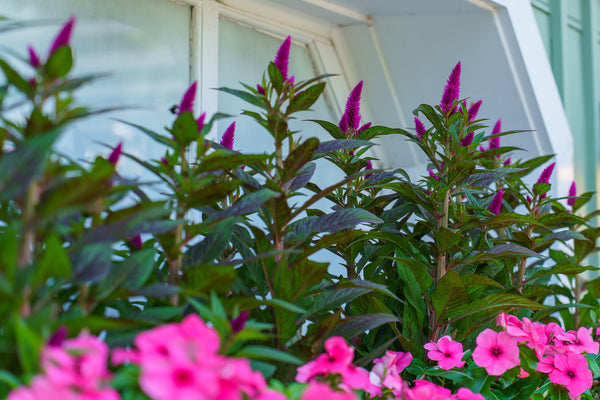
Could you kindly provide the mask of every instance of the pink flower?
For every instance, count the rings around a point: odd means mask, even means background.
[[[457,400],[485,400],[484,396],[480,394],[475,394],[470,390],[466,388],[460,388],[455,395]]]
[[[235,318],[230,322],[231,328],[233,333],[237,333],[243,330],[244,327],[249,315],[247,311],[242,311],[239,316]]]
[[[131,245],[132,244],[135,248],[140,249],[142,248],[142,245],[143,243],[140,235],[136,235],[130,238]]]
[[[122,142],[120,142],[112,151],[109,156],[107,160],[114,165],[116,165],[122,153]]]
[[[372,124],[373,123],[369,122],[364,124],[357,130],[356,136],[358,136],[361,132],[370,128]]]
[[[179,115],[185,112],[193,112],[193,104],[195,99],[197,87],[197,83],[198,82],[194,81],[184,94],[182,99],[178,108],[178,115]]]
[[[257,84],[256,89],[259,94],[264,95],[266,94],[264,87],[259,84]]]
[[[71,16],[68,21],[57,35],[54,40],[50,48],[48,58],[60,47],[69,45],[73,27],[75,22],[75,17]]]
[[[61,346],[64,342],[67,336],[68,332],[68,330],[66,326],[62,325],[58,329],[49,339],[47,343],[48,346]]]
[[[476,118],[479,111],[480,107],[482,103],[482,100],[472,104],[469,108],[468,111],[468,117],[471,122]]]
[[[198,119],[197,118],[198,131],[200,132],[202,131],[204,127],[204,123],[206,115],[206,113],[202,113]]]
[[[35,50],[32,46],[30,46],[28,47],[29,59],[29,63],[32,67],[36,68],[39,67],[40,63],[40,59]]]
[[[461,145],[465,147],[469,146],[472,142],[474,137],[474,132],[470,132],[462,139],[461,144]]]
[[[489,206],[489,210],[496,215],[500,213],[502,205],[503,193],[502,189],[501,187],[493,198]]]
[[[511,164],[511,157],[508,157],[503,164],[503,166],[507,167],[508,166]]]
[[[405,397],[403,397],[407,400],[421,400],[425,399],[430,400],[451,400],[451,391],[447,389],[434,384],[428,381],[422,380],[415,380],[415,385],[413,388],[406,390]]]
[[[570,207],[574,206],[575,203],[577,199],[576,194],[577,196],[576,183],[577,182],[573,181],[568,193],[569,198],[567,200],[567,205],[572,206]]]
[[[538,177],[537,183],[548,183],[556,163],[552,163],[547,167],[543,170],[539,178]]]
[[[465,363],[462,359],[464,354],[462,344],[459,342],[452,340],[450,336],[444,336],[439,339],[437,343],[431,342],[424,345],[424,348],[428,350],[427,356],[432,360],[437,361],[440,367],[445,370],[449,370],[455,367],[462,368]]]
[[[584,391],[592,386],[592,374],[589,369],[587,359],[582,355],[576,354],[563,355],[559,354],[554,357],[554,365],[555,369],[549,373],[549,379],[551,382],[565,386],[569,392],[571,398],[575,398],[581,395]]]
[[[415,128],[417,136],[417,140],[421,141],[422,140],[424,135],[426,132],[426,130],[423,124],[420,120],[419,118],[415,117],[414,120],[415,124]]]
[[[520,364],[518,344],[516,339],[505,332],[496,332],[490,329],[486,329],[479,334],[476,340],[477,346],[473,353],[473,359],[476,365],[485,368],[489,375],[501,375],[508,370]]]
[[[291,42],[291,38],[289,35],[284,41],[278,50],[275,58],[274,63],[280,71],[283,77],[283,81],[286,81],[288,76],[288,69],[289,57]]]
[[[339,374],[342,379],[342,383],[353,389],[368,389],[371,385],[367,371],[352,364],[354,356],[354,349],[348,345],[343,337],[330,337],[325,342],[325,348],[328,354],[321,354],[315,360],[311,361],[297,369],[296,381],[303,383],[312,381],[319,376],[326,376],[329,374]]]
[[[220,142],[221,145],[231,150],[233,149],[234,140],[235,124],[235,120],[226,130],[224,133]]]
[[[452,106],[454,101],[458,99],[460,92],[460,84],[461,64],[462,63],[458,62],[452,71],[447,81],[440,104],[440,106],[442,113],[446,114],[452,110],[453,112]]]
[[[373,169],[373,165],[371,160],[368,160],[366,167],[365,165],[365,170],[371,170]],[[369,179],[374,174],[366,174],[365,177],[365,179]]]
[[[327,384],[320,382],[312,382],[303,393],[300,399],[301,400],[357,400],[356,395],[351,392],[339,391],[334,390],[330,388]]]
[[[600,345],[599,343],[594,341],[591,336],[592,328],[581,327],[576,331],[570,331],[556,336],[556,340],[561,341],[571,352],[578,353],[587,353],[598,354]]]
[[[374,361],[374,365],[369,376],[372,384],[379,388],[384,387],[391,389],[396,396],[400,396],[404,384],[399,374],[412,362],[413,357],[411,353],[398,352],[390,351],[386,351],[384,357],[375,359]]]
[[[501,130],[501,120],[499,119],[494,126],[489,140],[489,149],[495,149],[500,147],[500,139],[497,135]],[[499,157],[499,155],[496,156]]]

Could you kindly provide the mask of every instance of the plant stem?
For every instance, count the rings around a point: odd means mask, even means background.
[[[24,268],[32,262],[33,256],[33,249],[36,240],[35,236],[35,232],[32,226],[34,218],[35,208],[39,202],[39,183],[34,180],[29,185],[26,192],[23,210],[23,233],[18,256],[18,265],[20,268]],[[23,304],[20,311],[21,316],[28,317],[31,313],[31,305],[29,301],[29,298],[31,294],[31,288],[26,286],[23,291]]]
[[[522,295],[523,289],[525,272],[527,263],[527,257],[523,256],[520,260],[517,278],[516,285],[518,286],[518,290]],[[532,228],[528,227],[526,231],[526,233],[529,240],[531,237],[532,232]]]
[[[169,279],[168,281],[170,285],[176,285],[178,282],[180,273],[182,268],[183,256],[181,247],[183,246],[183,224],[180,224],[175,227],[174,240],[174,244],[177,248],[178,253],[174,261],[173,259],[170,264]],[[178,304],[179,299],[179,295],[176,293],[169,298],[174,307]],[[176,219],[179,220],[183,219],[185,215],[180,209],[176,214]]]
[[[444,250],[439,256],[437,264],[436,275],[435,280],[436,286],[439,281],[446,273],[447,260],[447,256]],[[450,195],[449,191],[446,191],[444,199],[442,217],[440,222],[440,226],[447,229],[448,224],[448,220]]]

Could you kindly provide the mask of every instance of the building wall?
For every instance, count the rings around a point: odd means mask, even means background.
[[[597,191],[599,187],[600,167],[599,147],[600,139],[599,124],[600,96],[600,66],[598,56],[600,49],[600,0],[531,0],[534,12],[554,74],[572,132],[574,141],[574,170],[579,192],[588,191]]]

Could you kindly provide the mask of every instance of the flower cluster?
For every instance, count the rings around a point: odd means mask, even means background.
[[[11,392],[7,400],[57,399],[64,400],[116,400],[120,398],[119,394],[109,386],[109,380],[112,376],[107,369],[107,360],[109,352],[108,346],[96,337],[84,332],[76,338],[62,341],[52,341],[42,350],[41,363],[43,373],[34,377],[28,387],[23,386]]]

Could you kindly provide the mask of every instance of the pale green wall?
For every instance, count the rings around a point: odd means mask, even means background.
[[[599,187],[598,182],[600,161],[598,148],[600,140],[598,127],[600,104],[599,98],[600,90],[600,65],[597,60],[600,49],[600,0],[531,0],[534,12],[565,108],[574,139],[574,160],[575,174],[579,193],[586,191],[598,191]]]

